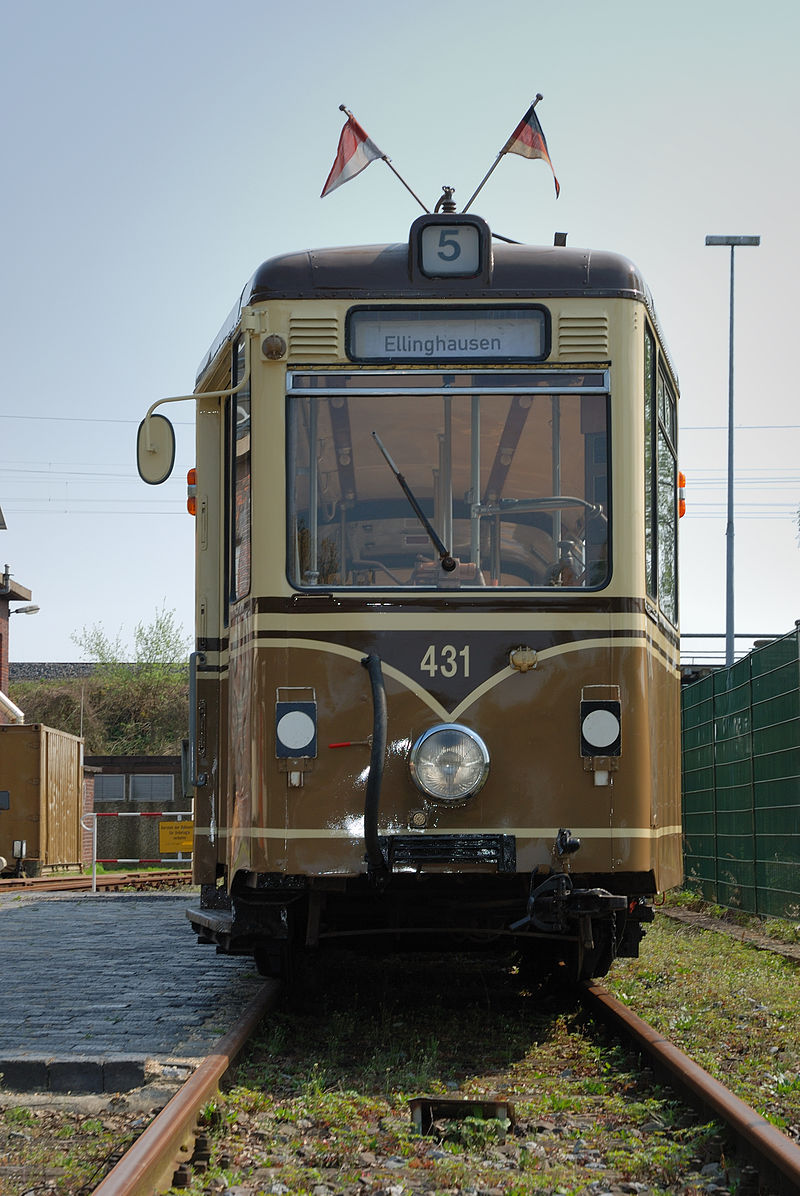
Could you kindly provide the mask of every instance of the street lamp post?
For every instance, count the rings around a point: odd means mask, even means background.
[[[729,361],[728,416],[726,564],[726,667],[734,662],[734,255],[736,246],[759,246],[761,236],[706,235],[705,246],[730,246]]]

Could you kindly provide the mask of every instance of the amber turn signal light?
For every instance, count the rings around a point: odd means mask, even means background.
[[[187,509],[190,515],[196,516],[197,506],[197,473],[196,468],[192,467],[187,474]]]

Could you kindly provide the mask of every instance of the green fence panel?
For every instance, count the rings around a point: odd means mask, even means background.
[[[753,913],[796,919],[800,909],[800,630],[755,650],[733,665],[683,688],[681,704],[681,740],[685,870],[687,885],[711,901]]]
[[[777,860],[763,860],[758,867],[756,877],[759,895],[760,913],[795,920],[800,916],[800,865],[787,863]]]
[[[757,731],[774,723],[790,723],[800,716],[800,694],[796,689],[781,693],[767,694],[761,697],[757,696],[757,679],[754,679],[753,690],[754,699],[753,708],[753,729]]]
[[[754,783],[754,802],[756,810],[785,807],[797,807],[800,800],[798,796],[798,782],[794,777]]]
[[[755,831],[762,846],[762,857],[767,858],[776,851],[775,843],[781,844],[779,853],[781,858],[800,861],[800,813],[797,807],[788,806],[755,811]]]

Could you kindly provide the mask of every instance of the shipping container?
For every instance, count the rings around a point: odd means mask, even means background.
[[[81,865],[81,825],[83,774],[83,739],[40,724],[0,726],[0,855],[5,861],[5,872],[19,869],[25,874],[35,875],[52,868]]]

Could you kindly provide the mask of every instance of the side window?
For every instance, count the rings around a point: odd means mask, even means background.
[[[658,410],[657,462],[658,522],[658,585],[660,605],[663,613],[673,624],[677,624],[678,601],[677,584],[677,463],[676,450],[677,420],[675,396],[665,375],[659,370],[657,388]]]
[[[228,405],[229,487],[230,601],[234,602],[249,594],[251,583],[251,406],[250,386],[249,382],[242,390],[228,400]],[[242,379],[244,368],[244,343],[241,339],[234,349],[232,379],[234,386]]]
[[[654,448],[656,423],[655,402],[656,389],[655,348],[653,337],[650,330],[645,328],[644,406],[644,473],[645,495],[645,554],[646,588],[647,595],[655,601],[657,597],[657,584],[655,563],[656,521],[655,499],[656,487],[656,480],[654,472]]]
[[[665,372],[658,361],[654,338],[650,329],[645,329],[644,375],[645,573],[647,595],[659,604],[662,612],[673,624],[677,624],[678,607],[677,530],[677,409],[675,394]]]

